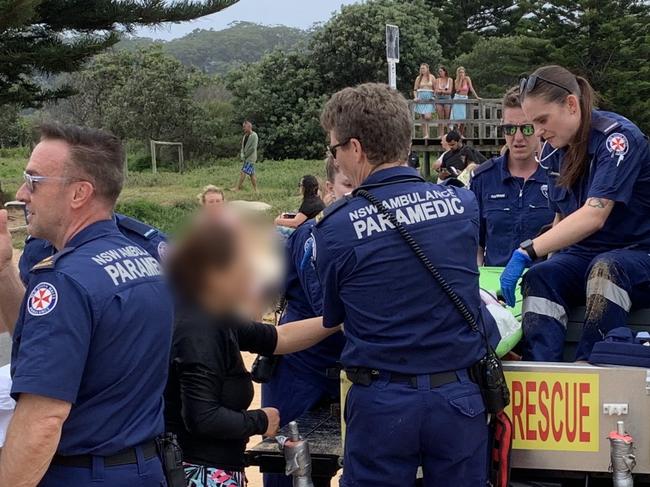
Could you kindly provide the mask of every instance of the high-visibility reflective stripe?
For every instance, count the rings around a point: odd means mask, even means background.
[[[558,321],[566,328],[568,322],[568,318],[565,309],[559,304],[545,298],[528,296],[530,297],[524,298],[522,307],[523,315],[530,312],[540,315],[552,318]]]
[[[611,302],[617,305],[627,311],[631,310],[631,301],[628,292],[611,281],[603,277],[595,277],[588,280],[586,289],[587,297],[594,295],[601,295]]]

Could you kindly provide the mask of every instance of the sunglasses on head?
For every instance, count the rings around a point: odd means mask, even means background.
[[[511,136],[516,136],[517,130],[521,130],[521,133],[525,136],[532,136],[535,131],[533,124],[524,124],[520,125],[512,124],[502,124],[501,128],[503,131],[504,135]]]
[[[540,81],[553,85],[562,89],[566,91],[567,93],[572,94],[572,90],[561,84],[538,75],[533,74],[533,75],[522,77],[520,80],[519,88],[520,96],[524,97],[523,96],[527,93],[531,92],[536,86]]]

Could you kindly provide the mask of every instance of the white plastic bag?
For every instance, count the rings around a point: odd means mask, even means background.
[[[485,290],[481,289],[480,294],[482,302],[486,305],[487,309],[495,320],[500,333],[501,339],[495,353],[500,357],[507,353],[518,343],[522,336],[521,323],[514,317],[512,313],[501,304],[492,294]]]

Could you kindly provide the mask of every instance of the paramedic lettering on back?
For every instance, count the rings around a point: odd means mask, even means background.
[[[585,303],[587,307],[583,331],[576,358],[587,361],[595,342],[600,341],[613,328],[625,326],[628,313],[635,304],[647,304],[650,294],[650,154],[647,137],[631,122],[619,114],[593,109],[593,91],[588,81],[559,66],[546,66],[539,69],[521,82],[522,109],[535,126],[536,134],[546,140],[539,164],[548,169],[549,183],[549,204],[556,214],[553,228],[535,239],[524,242],[514,252],[501,278],[502,289],[509,305],[514,304],[514,288],[524,269],[537,258],[553,253],[551,258],[532,267],[524,276],[523,328],[526,341],[523,357],[530,360],[561,361],[569,308]]]
[[[123,184],[123,147],[116,137],[98,130],[49,124],[41,127],[41,139],[30,157],[17,198],[27,204],[29,234],[50,242],[59,252],[34,265],[30,271],[13,338],[12,363],[12,395],[18,402],[0,459],[0,486],[84,487],[94,485],[161,487],[165,482],[154,439],[163,432],[163,391],[166,382],[171,335],[172,315],[171,298],[161,276],[159,263],[147,252],[122,234],[113,217],[113,209]],[[0,213],[0,272],[16,286],[17,273],[6,258],[10,253],[10,239]]]
[[[485,341],[472,330],[396,230],[367,200],[353,192],[353,196],[333,204],[315,227],[313,252],[323,291],[324,326],[336,327],[343,323],[346,342],[341,360],[353,385],[346,403],[347,429],[342,486],[392,486],[398,478],[400,485],[414,486],[418,465],[424,468],[425,485],[485,485],[488,434],[485,409],[478,386],[468,379],[467,369],[485,355]],[[478,205],[471,191],[427,183],[411,168],[404,166],[411,142],[411,120],[407,102],[399,93],[379,84],[366,84],[337,92],[326,105],[321,121],[331,140],[330,150],[342,172],[356,185],[380,199],[413,236],[471,311],[483,314],[479,293],[476,254],[478,246]],[[490,334],[495,328],[490,317],[479,321]]]

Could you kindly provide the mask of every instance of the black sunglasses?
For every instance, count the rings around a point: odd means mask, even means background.
[[[533,124],[524,124],[520,125],[512,124],[502,124],[501,128],[503,131],[504,135],[511,136],[516,136],[517,130],[521,130],[521,133],[525,136],[532,136],[535,131]]]
[[[542,81],[560,88],[566,91],[572,95],[573,91],[561,84],[538,75],[533,74],[533,75],[522,77],[520,80],[519,88],[520,96],[525,96],[525,94],[532,91],[538,83],[540,81]]]
[[[349,143],[353,138],[359,140],[358,137],[349,137],[349,138],[342,142],[332,146],[328,146],[328,150],[334,159],[336,159],[336,156],[338,148],[342,147]]]

